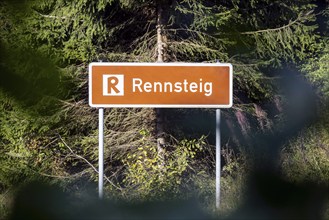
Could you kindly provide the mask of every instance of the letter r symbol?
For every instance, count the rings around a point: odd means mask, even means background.
[[[124,94],[124,75],[122,74],[104,74],[103,77],[103,96],[123,96]]]

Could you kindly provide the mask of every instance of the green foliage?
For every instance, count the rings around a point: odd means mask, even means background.
[[[172,54],[172,60],[196,62],[201,60],[202,61],[219,60],[224,61],[228,61],[228,55],[226,51],[227,47],[234,42],[228,39],[226,34],[222,32],[216,33],[214,30],[224,29],[227,24],[232,20],[235,10],[219,4],[215,2],[188,0],[189,1],[181,1],[180,4],[175,5],[175,11],[169,19],[168,36],[170,40],[168,49],[170,54]],[[181,21],[184,21],[184,25],[181,25]]]
[[[329,139],[328,120],[326,119],[324,120],[300,133],[300,134],[295,140],[290,142],[285,148],[282,153],[282,169],[285,176],[289,179],[298,182],[303,182],[308,181],[326,185],[328,185],[329,179]]]
[[[143,1],[130,1],[124,0],[122,1],[106,0],[94,2],[89,0],[83,1],[31,1],[25,6],[29,9],[22,10],[29,13],[22,13],[14,20],[19,30],[25,30],[24,36],[27,37],[31,44],[42,48],[46,51],[50,51],[62,59],[61,62],[88,62],[92,60],[103,59],[113,50],[122,53],[130,47],[131,41],[130,37],[136,35],[132,33],[127,34],[127,28],[134,32],[140,32],[140,28],[136,28],[133,23],[136,22],[135,13],[144,14],[141,11],[144,6],[150,4]],[[15,4],[6,1],[7,5],[15,7]],[[113,55],[117,53],[110,53]]]
[[[2,191],[1,189],[0,196],[0,217],[4,219],[8,217],[9,215],[12,202],[12,200],[11,202],[13,196],[11,192],[8,190]]]
[[[222,156],[224,157],[225,165],[222,169],[221,187],[222,197],[222,202],[221,213],[224,215],[228,214],[234,210],[238,209],[242,202],[244,198],[244,194],[246,189],[246,183],[248,175],[250,172],[249,168],[251,164],[248,161],[245,153],[235,154],[237,153],[228,146],[222,150]]]
[[[238,155],[233,151],[231,147],[227,146],[222,149],[221,155],[224,159],[224,164],[226,164],[222,167],[221,178],[221,203],[220,210],[216,209],[215,193],[216,189],[215,182],[215,163],[214,159],[215,158],[211,159],[212,166],[208,166],[202,171],[198,173],[198,175],[193,178],[193,182],[196,190],[194,192],[198,199],[202,205],[208,212],[220,214],[221,217],[225,217],[231,213],[235,210],[238,209],[243,201],[246,188],[246,184],[247,176],[249,173],[249,166],[248,162],[243,153]]]
[[[329,95],[329,46],[329,41],[328,40],[324,40],[319,46],[321,49],[318,56],[311,58],[306,65],[304,65],[303,71],[305,74],[316,88],[317,88],[323,98],[328,99]]]
[[[266,76],[262,72],[260,68],[266,64],[251,65],[247,65],[242,63],[237,63],[234,68],[235,76],[235,82],[237,89],[237,91],[241,92],[246,93],[248,97],[254,101],[262,101],[267,100],[273,98],[273,93],[274,87],[273,83],[274,79]]]
[[[52,148],[54,141],[52,134],[51,129],[57,122],[57,118],[55,114],[52,118],[47,115],[37,117],[16,105],[7,97],[1,96],[0,107],[0,150],[1,154],[0,159],[2,165],[0,169],[0,186],[7,188],[35,179],[41,178],[41,173],[48,173],[52,170],[58,174],[63,171],[58,159],[60,156],[58,150]]]
[[[307,1],[272,2],[267,0],[244,2],[234,1],[182,0],[173,2],[131,0],[113,1],[65,1],[28,1],[26,13],[27,17],[18,16],[13,25],[18,27],[17,36],[25,36],[30,44],[36,47],[58,55],[66,62],[88,62],[94,60],[149,62],[155,60],[157,43],[156,30],[157,15],[156,10],[157,4],[162,4],[166,10],[165,17],[167,23],[163,33],[166,52],[166,61],[205,62],[212,62],[216,60],[223,62],[231,62],[238,67],[242,64],[244,74],[237,75],[238,88],[247,93],[251,99],[258,99],[258,95],[268,98],[272,90],[268,87],[263,89],[265,74],[258,68],[276,64],[281,64],[282,60],[295,61],[308,58],[314,50],[313,46],[316,39],[314,32],[315,24],[311,23],[316,18],[313,10],[316,6]],[[273,19],[264,19],[268,17]]]
[[[137,151],[127,154],[127,157],[123,161],[126,167],[125,177],[124,181],[126,189],[130,191],[129,195],[133,198],[144,199],[150,199],[155,198],[159,199],[164,198],[170,198],[167,196],[178,196],[193,180],[197,176],[200,169],[196,160],[195,157],[202,152],[205,145],[205,137],[201,137],[200,139],[187,140],[183,140],[176,144],[171,151],[166,151],[165,160],[165,164],[162,164],[156,149],[154,146],[145,146],[141,144]]]
[[[255,49],[255,53],[262,59],[271,60],[275,63],[279,62],[283,60],[288,61],[295,61],[302,60],[309,57],[308,54],[314,52],[314,46],[317,36],[314,32],[317,26],[314,22],[315,20],[315,15],[314,13],[315,5],[308,1],[291,1],[287,4],[282,2],[278,2],[262,7],[258,7],[267,1],[262,2],[257,2],[254,4],[250,1],[251,13],[247,15],[246,21],[251,25],[250,28],[255,30],[244,31],[240,34],[247,36],[246,41],[251,48]],[[257,19],[257,17],[271,17],[271,19]],[[245,17],[241,15],[240,19],[245,19]]]
[[[307,53],[304,52],[313,52],[312,43],[316,42],[315,41],[316,37],[313,32],[317,26],[303,26],[302,24],[305,22],[313,21],[315,16],[309,13],[305,15],[299,15],[296,20],[291,22],[286,25],[279,28],[276,28],[242,33],[245,34],[252,35],[252,37],[255,42],[256,52],[260,57],[264,57],[268,59],[272,57],[276,59],[291,60],[295,61],[297,59],[301,60],[302,59],[308,58]]]

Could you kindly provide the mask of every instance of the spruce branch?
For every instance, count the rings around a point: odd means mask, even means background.
[[[276,32],[290,27],[294,25],[295,24],[300,24],[300,22],[303,22],[309,18],[310,14],[314,11],[313,10],[309,11],[303,15],[300,14],[295,20],[291,21],[289,21],[289,23],[283,26],[276,28],[271,28],[254,31],[251,31],[243,32],[240,34],[247,35],[252,35],[260,33]]]
[[[97,173],[99,173],[95,166],[85,158],[82,156],[75,153],[62,138],[59,134],[60,141],[61,140],[65,147],[67,147],[71,153],[73,157],[75,157],[84,161]],[[122,188],[117,186],[104,174],[104,177],[106,180],[108,182],[114,187],[119,190],[122,191]],[[70,156],[69,154],[68,156]]]
[[[74,178],[83,176],[83,175],[88,172],[85,169],[84,171],[77,173],[76,174],[67,176],[59,175],[48,174],[43,172],[36,172],[39,174],[43,176],[48,177],[59,179],[72,179]]]
[[[62,16],[48,15],[43,14],[39,12],[35,11],[36,13],[42,17],[48,18],[59,19],[64,20],[68,18],[67,16]]]

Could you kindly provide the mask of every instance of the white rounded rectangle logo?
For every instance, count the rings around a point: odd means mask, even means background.
[[[104,74],[103,77],[103,95],[106,96],[124,96],[124,75],[122,74]]]

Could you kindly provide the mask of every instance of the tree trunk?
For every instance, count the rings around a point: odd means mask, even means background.
[[[163,3],[160,2],[162,1],[159,1],[157,7],[157,27],[156,25],[157,31],[157,62],[164,62],[165,60],[165,52],[166,43],[164,39],[164,28],[166,23],[164,13]]]
[[[157,1],[157,27],[156,25],[157,31],[157,62],[164,62],[166,61],[165,56],[166,58],[166,46],[167,46],[164,33],[164,28],[167,22],[164,14],[166,11],[165,4],[166,6],[165,1],[158,0],[160,1]],[[159,161],[159,167],[161,171],[164,171],[165,163],[165,157],[164,159],[165,151],[165,141],[164,120],[163,109],[158,108],[156,111],[157,120],[156,123],[157,148],[157,149]]]

